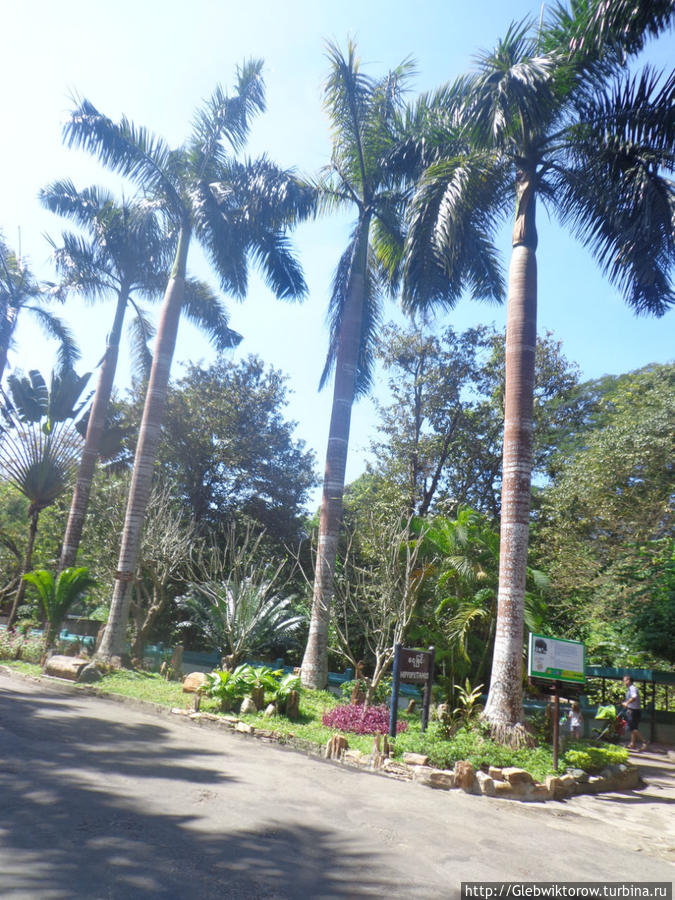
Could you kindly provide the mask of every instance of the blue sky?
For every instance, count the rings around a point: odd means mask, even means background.
[[[311,0],[241,4],[218,0],[116,2],[31,0],[12,4],[3,13],[4,46],[1,59],[5,128],[0,150],[0,228],[14,247],[21,236],[21,250],[44,279],[52,276],[44,231],[58,237],[63,223],[38,207],[37,189],[55,178],[71,177],[79,187],[102,182],[121,189],[121,184],[86,156],[61,146],[61,127],[74,93],[86,97],[114,120],[123,114],[178,145],[188,135],[194,110],[218,82],[229,87],[237,63],[250,56],[264,58],[268,111],[254,125],[247,151],[252,155],[265,152],[280,164],[313,174],[330,159],[329,125],[321,108],[321,85],[326,73],[324,39],[356,39],[364,68],[376,76],[411,55],[419,68],[412,93],[435,88],[468,68],[477,49],[490,48],[512,20],[539,15],[540,5],[522,0],[385,2],[368,0],[324,4]],[[543,210],[539,215],[539,331],[552,330],[587,378],[630,370],[654,361],[665,362],[675,358],[675,311],[659,320],[635,317],[605,280],[588,252],[554,223],[549,223]],[[287,414],[298,422],[297,435],[316,451],[319,470],[323,465],[331,391],[316,392],[328,340],[324,322],[332,272],[347,239],[350,220],[333,218],[302,225],[295,238],[311,293],[303,305],[279,304],[256,277],[243,304],[228,300],[232,326],[245,336],[237,355],[256,353],[288,375],[292,396]],[[87,308],[77,300],[63,309],[83,348],[83,368],[94,367],[102,352],[113,309],[101,304]],[[361,473],[374,422],[372,403],[362,400],[354,411],[348,480]],[[51,350],[40,333],[23,325],[10,364],[16,367],[50,369]],[[482,320],[504,325],[504,308],[480,306],[467,298],[438,322],[461,330]],[[183,324],[175,360],[209,360],[210,348],[189,325]],[[672,67],[675,39],[669,33],[650,45],[645,57],[657,67]],[[208,278],[208,267],[196,252],[189,259],[193,274]],[[121,359],[118,379],[122,387],[128,378],[128,360]],[[506,265],[509,247],[507,234],[501,248]]]

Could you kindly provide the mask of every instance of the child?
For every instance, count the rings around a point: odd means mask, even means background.
[[[569,718],[569,725],[572,739],[580,740],[583,733],[583,717],[580,705],[576,700],[571,703],[571,708]]]

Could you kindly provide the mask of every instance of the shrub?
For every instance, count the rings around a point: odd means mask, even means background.
[[[568,767],[583,769],[586,773],[598,773],[608,765],[614,765],[627,762],[629,754],[626,748],[605,744],[600,746],[590,745],[576,746],[568,749],[564,756],[564,761]]]
[[[373,699],[376,703],[387,703],[391,697],[392,689],[392,678],[383,678],[379,683],[374,692]],[[352,692],[357,683],[356,680],[351,680],[342,683],[340,690],[344,700],[349,702],[351,698]],[[364,695],[367,689],[366,682],[362,681],[360,682]]]
[[[30,633],[25,635],[18,633],[12,633],[4,629],[0,629],[0,659],[19,660],[36,664],[40,663],[45,651],[43,635]]]
[[[323,714],[322,720],[323,726],[335,728],[341,731],[358,734],[386,734],[389,729],[389,709],[384,705],[366,707],[349,704],[337,707]],[[408,725],[407,721],[399,721],[397,725],[397,734],[407,730]]]

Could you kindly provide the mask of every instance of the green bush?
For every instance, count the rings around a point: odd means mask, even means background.
[[[43,635],[29,633],[25,634],[9,632],[5,629],[0,629],[0,659],[13,660],[20,660],[39,665],[45,651]]]
[[[630,757],[626,748],[608,744],[596,745],[576,744],[565,752],[563,759],[567,767],[582,769],[591,774],[599,772],[607,766],[626,763]]]

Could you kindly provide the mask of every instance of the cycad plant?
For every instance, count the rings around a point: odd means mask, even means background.
[[[498,615],[490,690],[484,714],[496,733],[518,742],[522,717],[523,603],[526,577],[532,449],[532,422],[537,290],[535,210],[539,202],[586,243],[605,273],[637,313],[663,314],[673,303],[672,266],[675,255],[675,190],[671,176],[675,168],[675,74],[660,75],[648,69],[635,76],[624,69],[625,55],[641,49],[646,37],[674,19],[673,3],[611,3],[589,0],[565,8],[559,4],[544,23],[512,25],[495,50],[479,57],[477,71],[428,98],[419,122],[424,139],[410,145],[407,153],[426,166],[411,208],[407,271],[412,274],[428,269],[451,277],[458,258],[476,233],[490,249],[495,229],[505,215],[514,212],[508,294],[505,408]],[[409,303],[421,305],[435,303],[434,280],[414,279],[404,290]]]
[[[236,88],[230,97],[219,86],[195,116],[192,134],[185,145],[172,149],[162,140],[124,118],[116,124],[99,112],[89,101],[83,100],[70,116],[65,129],[67,143],[93,152],[103,164],[134,181],[154,204],[168,227],[176,233],[176,250],[164,296],[138,442],[109,619],[99,652],[103,658],[121,657],[125,654],[130,592],[148,499],[181,309],[186,305],[186,269],[192,235],[201,243],[218,274],[222,289],[241,297],[246,294],[249,256],[260,266],[272,290],[280,298],[299,298],[307,291],[300,268],[290,251],[286,228],[313,210],[314,194],[291,173],[279,169],[265,158],[241,163],[233,156],[244,144],[252,117],[265,108],[261,61],[250,60],[237,71]],[[239,336],[230,331],[221,348],[238,343]]]
[[[22,579],[35,590],[42,607],[47,624],[45,643],[47,648],[53,645],[60,631],[64,618],[70,610],[97,582],[89,576],[87,567],[64,568],[55,579],[52,573],[47,570],[37,570],[25,574]]]

